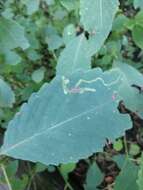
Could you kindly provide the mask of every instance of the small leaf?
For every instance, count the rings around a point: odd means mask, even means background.
[[[124,74],[125,78],[124,79],[124,84],[120,89],[120,95],[122,96],[126,106],[131,110],[136,112],[136,111],[143,116],[143,94],[139,92],[139,90],[131,86],[134,84],[139,86],[142,87],[143,83],[143,78],[142,74],[133,67],[125,63],[120,62],[116,62],[115,65],[116,67],[120,68],[120,69]]]
[[[143,38],[142,40],[143,32],[143,26],[137,25],[135,25],[132,32],[133,39],[137,46],[141,48],[142,50],[143,48]]]
[[[46,40],[45,40],[48,45],[49,49],[49,50],[53,51],[53,50],[57,49],[63,45],[63,40],[59,35],[55,34],[56,35],[52,35],[46,38]]]
[[[138,173],[137,186],[138,184],[138,190],[142,190],[143,186],[143,155],[142,153],[140,167]]]
[[[97,190],[97,186],[102,182],[103,176],[103,175],[99,169],[96,163],[95,163],[91,165],[88,171],[87,176],[85,190]]]
[[[140,153],[140,148],[137,144],[131,143],[130,147],[129,152],[130,155],[134,156]]]
[[[121,139],[117,140],[116,140],[113,145],[114,149],[117,151],[121,151],[123,148],[123,143]]]
[[[20,180],[17,176],[16,178],[16,172],[18,165],[18,161],[11,161],[11,162],[7,164],[4,168],[5,168],[5,171],[10,183],[12,189],[16,190],[23,189],[25,188],[28,182],[28,178],[27,176],[23,176],[22,180],[21,178]],[[3,183],[7,183],[5,181],[4,175],[2,178],[1,176],[1,179]]]
[[[32,74],[32,80],[37,83],[40,83],[44,78],[45,69],[42,67],[42,68],[35,70]]]
[[[0,80],[0,107],[12,107],[12,106],[15,101],[15,97],[14,93],[11,88],[6,82],[1,79]]]
[[[136,9],[139,8],[143,8],[143,0],[134,0],[134,6]]]
[[[36,173],[39,172],[41,172],[47,169],[47,166],[43,164],[39,163],[37,163],[36,166]]]
[[[59,168],[60,172],[65,180],[66,181],[68,181],[68,174],[74,170],[76,166],[76,164],[74,163],[70,163],[66,164],[62,164]]]
[[[21,62],[21,57],[13,51],[10,50],[9,52],[8,49],[5,53],[5,63],[8,64],[12,65],[16,65]]]
[[[38,11],[40,2],[40,0],[24,0],[23,2],[26,6],[27,7],[27,11],[28,15],[30,15],[37,11]]]
[[[0,46],[4,48],[5,49],[13,49],[18,47],[22,47],[20,48],[25,49],[29,47],[29,44],[27,40],[24,35],[24,28],[16,22],[12,20],[7,19],[3,17],[0,17]]]
[[[72,24],[70,24],[64,28],[63,36],[63,40],[65,44],[67,44],[72,40],[75,38],[76,34],[76,29],[74,25]]]
[[[112,23],[115,15],[118,9],[119,2],[118,1],[118,0],[94,0],[81,0],[80,3],[80,12],[81,18],[80,20],[85,30],[87,30],[91,35],[89,39],[89,42],[87,50],[88,51],[88,55],[92,56],[93,55],[100,49],[112,28]]]
[[[127,160],[126,165],[125,164],[121,171],[118,177],[116,178],[114,190],[120,190],[122,189],[125,190],[123,189],[128,190],[138,190],[137,184],[136,182],[138,174],[138,166],[137,166],[132,162],[129,160]]]
[[[71,0],[73,1],[69,0],[61,0],[60,3],[69,11],[74,10],[78,4],[78,1],[76,0]]]
[[[52,5],[55,4],[55,0],[44,0],[48,5]]]

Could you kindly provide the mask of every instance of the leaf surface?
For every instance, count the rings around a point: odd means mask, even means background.
[[[9,87],[9,83],[8,85],[4,80],[0,79],[0,107],[11,107],[15,101],[15,95],[10,86]]]
[[[89,169],[87,173],[87,177],[86,182],[85,190],[97,190],[97,186],[101,183],[103,176],[103,175],[99,169],[96,163],[93,163]]]
[[[138,189],[138,190],[142,190],[143,184],[143,156],[142,154],[141,159],[140,168],[139,168],[137,181]]]
[[[141,73],[131,66],[125,63],[120,62],[116,62],[115,64],[124,74],[124,84],[121,86],[120,91],[120,95],[122,96],[127,107],[133,111],[137,112],[143,116],[143,93],[140,93],[138,89],[131,86],[134,84],[141,87],[143,86],[143,75]]]
[[[60,75],[68,75],[75,72],[75,71],[80,70],[86,70],[90,68],[90,63],[91,59],[88,55],[87,57],[87,41],[84,35],[80,35],[69,42],[66,47],[61,54],[58,61],[57,70],[57,74]]]
[[[24,28],[16,22],[12,20],[7,19],[3,17],[0,17],[0,46],[4,48],[5,49],[13,49],[18,47],[22,47],[20,48],[25,49],[29,47],[29,44],[26,38],[25,37],[24,32]]]
[[[125,129],[131,128],[131,123],[129,118],[127,115],[123,115],[118,112],[117,108],[119,100],[118,97],[114,97],[114,93],[116,90],[116,95],[119,88],[122,83],[122,73],[117,69],[107,72],[102,72],[102,70],[97,68],[86,72],[79,71],[67,78],[57,77],[49,84],[45,84],[38,93],[33,94],[29,99],[28,104],[24,104],[19,112],[9,124],[5,137],[4,144],[1,150],[1,154],[8,155],[12,157],[36,162],[38,161],[48,165],[51,164],[57,164],[61,163],[74,162],[81,158],[84,158],[97,151],[101,151],[106,138],[107,137],[112,140],[123,134]]]
[[[119,3],[118,0],[94,0],[88,0],[90,1],[85,0],[81,0],[80,3],[80,7],[81,23],[84,27],[84,29],[88,31],[91,35],[90,39],[89,37],[89,42],[87,50],[89,55],[91,56],[97,52],[100,49],[112,28],[112,24],[115,14],[117,11]]]
[[[138,190],[137,184],[136,182],[138,174],[138,166],[137,166],[132,162],[129,160],[127,160],[126,163],[122,169],[120,173],[115,182],[115,185],[114,190],[122,190],[120,189],[127,190]]]

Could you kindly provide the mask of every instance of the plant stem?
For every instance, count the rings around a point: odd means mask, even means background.
[[[7,184],[9,190],[13,190],[12,189],[10,182],[8,178],[8,176],[6,172],[5,168],[3,164],[1,164],[1,168],[4,176],[5,178],[5,180]]]

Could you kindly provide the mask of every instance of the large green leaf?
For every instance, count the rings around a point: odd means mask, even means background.
[[[106,138],[107,137],[112,140],[123,134],[124,130],[131,127],[131,123],[129,118],[127,115],[123,115],[118,112],[117,108],[119,100],[117,94],[119,88],[123,82],[123,76],[120,70],[116,69],[103,73],[102,70],[97,68],[86,72],[81,71],[69,76],[68,79],[60,76],[55,78],[50,84],[45,84],[38,93],[33,94],[29,99],[28,104],[24,104],[19,112],[9,124],[0,154],[8,155],[19,159],[30,160],[34,162],[38,161],[47,164],[56,164],[70,162],[74,162],[81,158],[86,157],[97,151],[101,151]]]
[[[0,46],[6,49],[13,49],[18,47],[22,47],[20,48],[24,49],[28,48],[29,44],[27,40],[24,35],[24,28],[16,22],[12,20],[7,19],[3,17],[0,17]]]
[[[83,34],[82,36],[76,37],[68,43],[66,47],[61,54],[58,61],[57,70],[57,74],[60,75],[67,75],[75,72],[76,70],[81,69],[86,70],[90,68],[90,62],[91,60],[89,56],[87,56],[87,41]]]
[[[94,54],[100,49],[112,28],[112,24],[115,14],[117,11],[119,3],[118,0],[94,0],[80,0],[80,8],[81,22],[84,27],[84,29],[91,33],[91,37],[89,39],[89,46],[87,49],[88,53],[90,56]]]

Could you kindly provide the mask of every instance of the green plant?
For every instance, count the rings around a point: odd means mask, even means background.
[[[49,166],[54,164],[52,172],[59,171],[63,177],[65,182],[64,189],[76,189],[72,183],[68,180],[69,174],[78,168],[74,164],[83,158],[90,169],[84,172],[87,176],[82,187],[88,190],[96,189],[102,179],[101,171],[97,169],[97,165],[103,169],[101,161],[113,164],[112,173],[104,171],[104,188],[125,189],[134,188],[134,190],[142,188],[142,160],[141,156],[142,150],[142,127],[143,105],[143,89],[142,62],[143,55],[142,51],[143,45],[142,35],[143,31],[142,12],[142,3],[133,0],[124,2],[116,0],[82,0],[78,1],[60,0],[19,0],[9,0],[1,2],[0,17],[0,63],[1,71],[0,96],[1,126],[2,130],[6,130],[3,143],[0,151],[2,172],[9,189],[27,188],[30,189],[35,188],[30,184],[35,184],[34,179],[37,173],[46,170],[51,171]],[[9,164],[13,166],[19,160],[27,160],[35,163],[39,162],[46,165],[41,165],[35,164],[33,167],[28,161],[28,175],[24,176],[20,187],[18,182],[13,179],[14,173],[9,174]],[[128,172],[133,169],[136,171],[126,186],[124,180],[128,179]],[[16,161],[7,160],[7,156],[14,158]],[[50,190],[55,189],[51,184]],[[125,157],[120,157],[121,152]],[[117,155],[117,160],[113,158]],[[124,163],[120,167],[120,162]],[[94,186],[94,178],[96,178]],[[102,154],[103,147],[105,148]]]

